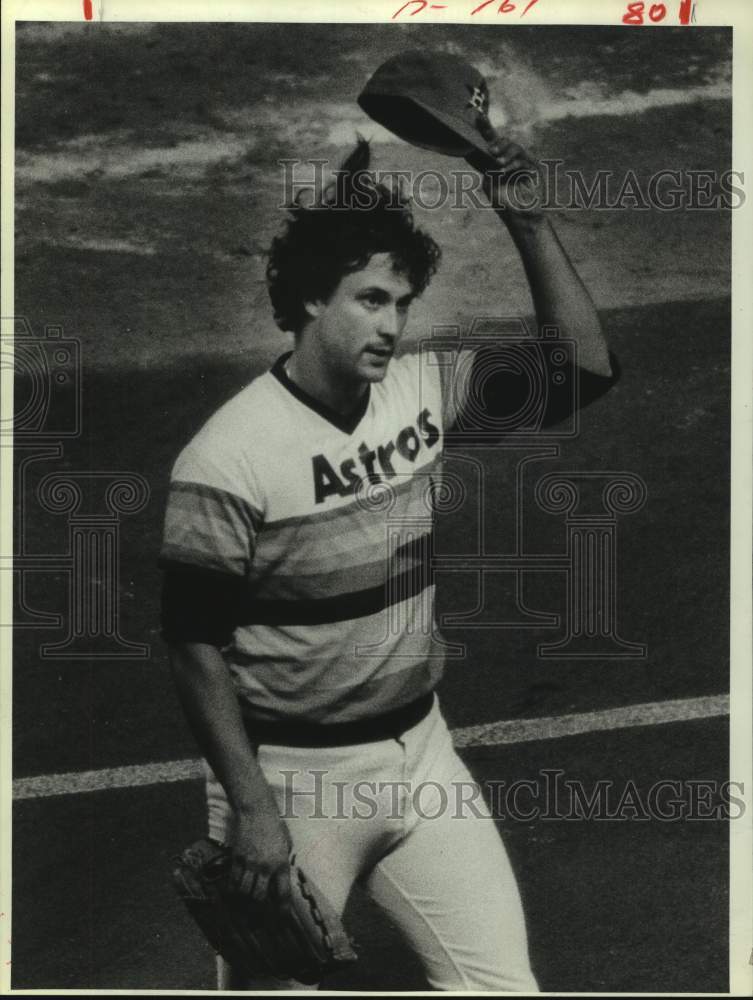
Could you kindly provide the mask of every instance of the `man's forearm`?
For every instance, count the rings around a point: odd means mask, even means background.
[[[202,751],[223,787],[233,808],[239,813],[248,813],[274,804],[272,794],[254,756],[244,725],[238,701],[222,656],[215,647],[197,643],[186,643],[170,647],[170,659],[174,680],[185,714]]]
[[[563,337],[570,338],[577,343],[579,365],[597,375],[611,376],[608,347],[592,300],[548,220],[537,214],[503,212],[498,213],[505,223],[520,254],[532,294],[538,326],[557,326]]]

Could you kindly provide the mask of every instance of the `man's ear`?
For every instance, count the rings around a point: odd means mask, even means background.
[[[324,304],[320,301],[311,302],[309,301],[304,302],[304,307],[309,317],[316,318],[320,315],[323,305]]]

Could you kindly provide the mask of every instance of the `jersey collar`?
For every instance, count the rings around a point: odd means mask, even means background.
[[[285,389],[301,402],[344,433],[349,435],[353,433],[365,414],[369,404],[371,387],[368,383],[366,391],[352,413],[344,416],[308,393],[294,382],[288,375],[284,367],[286,362],[292,355],[293,351],[288,351],[279,357],[271,369],[271,373]]]

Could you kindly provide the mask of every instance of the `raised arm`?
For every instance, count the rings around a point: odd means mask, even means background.
[[[545,214],[536,204],[535,178],[538,171],[537,165],[519,146],[500,137],[484,116],[479,116],[479,127],[489,147],[489,156],[477,152],[468,157],[468,162],[482,173],[484,190],[499,217],[505,224],[520,254],[532,294],[538,327],[557,326],[562,336],[576,341],[579,366],[596,375],[608,377],[612,374],[608,349],[593,302]]]

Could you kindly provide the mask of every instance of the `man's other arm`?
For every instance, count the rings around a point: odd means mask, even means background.
[[[501,138],[486,119],[481,119],[480,129],[489,147],[489,156],[477,152],[468,157],[468,162],[482,173],[484,190],[500,219],[504,222],[519,253],[532,295],[538,329],[551,325],[559,329],[561,337],[571,339],[576,343],[579,368],[608,379],[613,373],[608,348],[594,304],[544,212],[536,202],[535,180],[538,173],[538,166],[520,147]]]
[[[205,643],[175,642],[169,645],[170,664],[177,692],[189,725],[203,754],[225,790],[234,812],[236,824],[231,843],[241,867],[236,876],[239,889],[250,894],[259,902],[269,899],[280,905],[286,905],[290,897],[289,863],[290,838],[271,791],[254,755],[244,724],[238,700],[224,658],[217,647]]]
[[[553,326],[559,329],[561,337],[573,340],[577,346],[577,357],[579,367],[598,376],[608,378],[613,374],[607,345],[596,310],[590,295],[579,277],[548,219],[509,216],[504,219],[520,255],[532,294],[538,328]]]

